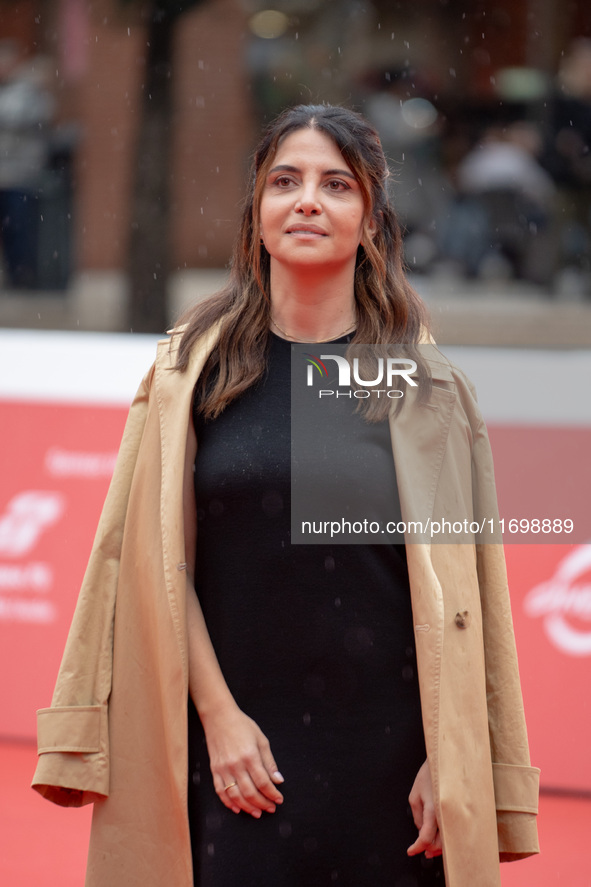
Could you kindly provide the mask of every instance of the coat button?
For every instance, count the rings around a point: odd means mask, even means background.
[[[464,610],[456,613],[455,618],[455,623],[457,627],[463,629],[468,627],[470,620],[470,615],[468,611]]]

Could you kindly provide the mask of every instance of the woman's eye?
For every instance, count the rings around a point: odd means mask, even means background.
[[[285,188],[291,185],[292,181],[290,177],[285,176],[281,176],[275,180],[275,184],[281,188]]]
[[[328,183],[329,190],[334,191],[341,191],[348,190],[349,186],[344,182],[340,180],[330,180]]]

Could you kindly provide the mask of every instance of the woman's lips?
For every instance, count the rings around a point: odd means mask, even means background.
[[[286,232],[289,235],[321,237],[326,236],[326,232],[318,226],[310,225],[298,225],[296,226],[290,226]]]

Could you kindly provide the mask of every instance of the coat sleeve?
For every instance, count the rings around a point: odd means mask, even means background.
[[[488,715],[500,856],[501,861],[509,861],[525,857],[539,852],[536,819],[538,807],[539,770],[531,766],[519,675],[503,546],[501,536],[496,540],[477,545],[476,551],[479,588],[481,593]],[[478,410],[473,409],[473,488],[475,495],[475,511],[479,519],[497,519],[498,513],[492,456],[486,428]]]
[[[38,746],[39,760],[31,786],[49,800],[61,806],[80,806],[109,795],[109,749],[108,702],[111,688],[113,628],[120,556],[127,507],[134,470],[147,415],[148,399],[154,371],[153,366],[143,379],[129,412],[113,476],[105,502],[69,633],[50,708],[38,710]]]

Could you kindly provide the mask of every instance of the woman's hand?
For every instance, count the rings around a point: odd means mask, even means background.
[[[442,845],[434,806],[431,776],[427,759],[418,772],[409,796],[409,801],[413,815],[414,822],[419,832],[418,838],[407,850],[408,855],[415,855],[424,851],[426,859],[442,855]]]
[[[233,704],[211,713],[206,719],[202,717],[215,789],[223,804],[237,814],[242,810],[259,819],[262,811],[275,812],[277,804],[283,803],[283,797],[274,784],[284,782],[273,757],[268,740],[255,722],[239,709],[237,705]]]

